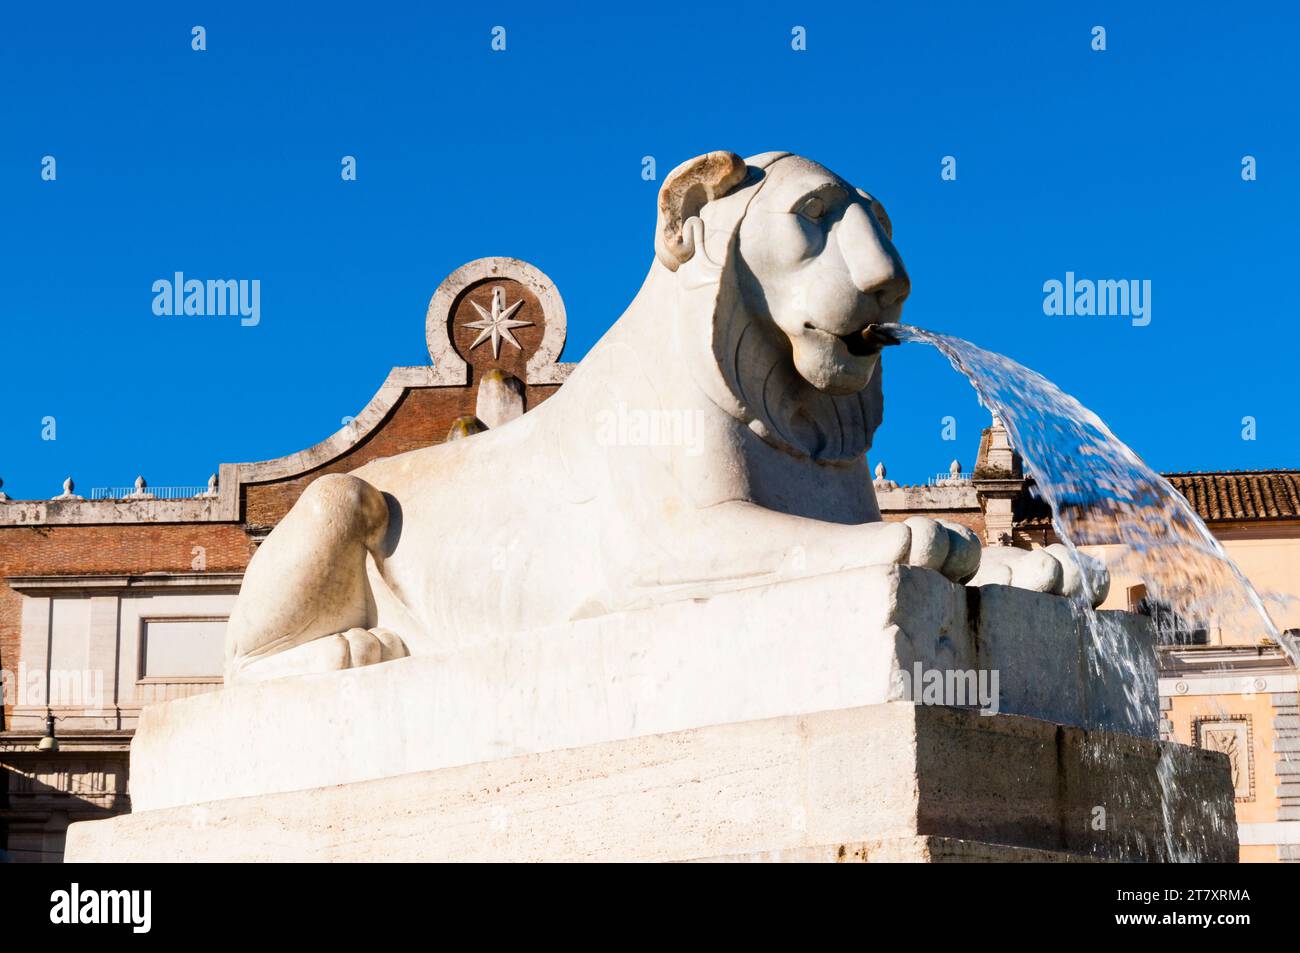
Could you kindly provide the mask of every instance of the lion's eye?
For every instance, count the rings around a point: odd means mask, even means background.
[[[813,196],[805,200],[798,208],[798,213],[804,217],[814,222],[818,222],[822,219],[826,212],[826,206],[824,201],[820,197]]]

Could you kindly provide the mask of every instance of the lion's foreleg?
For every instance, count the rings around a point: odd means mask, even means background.
[[[873,565],[906,564],[935,569],[957,582],[972,576],[979,565],[979,541],[971,531],[956,524],[915,517],[907,522],[833,523],[777,512],[750,503],[734,502],[698,510],[679,522],[675,532],[661,534],[658,554],[645,569],[654,577],[638,580],[641,585],[681,586],[696,583],[763,576],[788,577],[820,574]]]
[[[374,609],[367,579],[367,557],[378,549],[388,525],[388,506],[382,494],[368,483],[352,475],[330,474],[313,482],[254,555],[228,625],[226,640],[227,681],[239,679],[268,658],[335,635],[342,640],[294,655],[313,671],[337,657],[343,661],[334,667],[362,664],[385,655],[377,635],[368,640],[358,635],[374,624]],[[287,656],[271,668],[292,667],[293,659]]]

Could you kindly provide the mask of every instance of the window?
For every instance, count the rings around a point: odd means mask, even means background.
[[[139,679],[158,681],[189,679],[221,678],[224,666],[224,642],[227,619],[223,617],[202,617],[164,618],[141,618]]]

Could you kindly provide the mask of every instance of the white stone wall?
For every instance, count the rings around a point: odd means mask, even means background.
[[[142,706],[210,691],[222,685],[222,654],[225,625],[238,590],[240,573],[162,574],[134,577],[32,577],[11,579],[11,585],[23,595],[21,660],[16,671],[5,671],[5,691],[15,706],[9,730],[19,732],[44,731],[47,706],[57,718],[56,732],[134,730]]]

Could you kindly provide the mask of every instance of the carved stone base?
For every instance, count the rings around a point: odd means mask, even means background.
[[[751,585],[705,599],[690,599],[472,643],[443,656],[401,659],[363,668],[247,684],[144,709],[132,746],[131,795],[136,811],[348,783],[699,727],[876,704],[903,697],[896,674],[978,672],[997,676],[997,710],[1066,724],[1097,726],[1152,738],[1156,735],[1154,656],[1145,618],[1108,612],[1131,655],[1132,668],[1100,669],[1064,598],[994,585],[976,589],[955,585],[931,570],[890,566]],[[1124,688],[1136,689],[1150,704],[1131,709],[1124,704]],[[926,702],[961,703],[963,699],[922,697]]]
[[[341,785],[162,809],[75,825],[68,831],[67,858],[74,861],[356,861],[791,860],[795,861],[1168,860],[1234,861],[1238,853],[1232,787],[1225,755],[1131,736],[1065,727],[1037,719],[895,703],[700,728]]]

